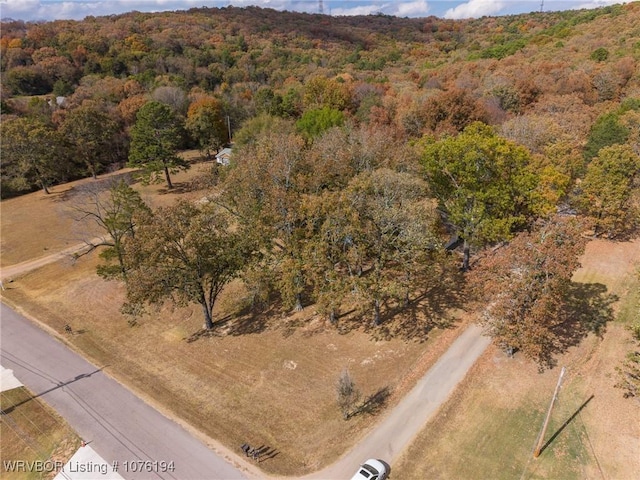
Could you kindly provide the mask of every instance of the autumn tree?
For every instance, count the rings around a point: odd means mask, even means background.
[[[187,113],[186,128],[194,140],[198,143],[200,150],[210,158],[212,151],[216,152],[228,141],[228,131],[224,120],[222,106],[221,102],[215,98],[211,97],[204,97],[196,100],[190,105]]]
[[[197,206],[181,200],[175,206],[159,208],[143,223],[138,226],[135,237],[130,243],[132,267],[128,275],[126,312],[140,312],[146,304],[160,304],[169,299],[181,307],[193,303],[201,305],[204,319],[204,329],[214,328],[213,311],[216,300],[223,289],[239,272],[250,256],[252,251],[244,234],[236,228],[232,228],[226,215],[210,205]]]
[[[132,240],[135,236],[137,224],[143,221],[152,212],[142,199],[139,193],[132,188],[123,178],[109,183],[107,188],[97,184],[91,184],[81,189],[79,196],[73,205],[73,217],[81,224],[83,229],[92,232],[97,228],[103,236],[87,241],[87,248],[80,255],[86,254],[101,247],[100,257],[106,262],[97,266],[97,274],[106,279],[115,278],[127,279],[127,271],[131,266],[128,257],[127,242]]]
[[[84,104],[68,112],[59,129],[72,147],[75,154],[85,165],[88,173],[95,179],[110,161],[114,161],[113,154],[116,141],[115,137],[119,130],[117,123],[100,107],[91,103]]]
[[[459,89],[452,89],[440,93],[428,99],[424,106],[424,113],[426,124],[432,131],[443,132],[459,132],[463,130],[474,122],[487,120],[487,114],[483,106],[465,90]]]
[[[365,172],[355,177],[348,185],[345,194],[349,206],[346,213],[355,225],[353,243],[358,252],[357,267],[363,267],[363,274],[356,276],[355,282],[358,294],[372,309],[374,326],[381,323],[381,308],[390,297],[407,302],[412,289],[411,285],[418,273],[427,275],[430,264],[430,254],[437,251],[439,243],[435,234],[437,221],[435,206],[426,196],[426,183],[408,173],[398,173],[388,169],[380,169],[370,172]]]
[[[274,273],[275,285],[286,305],[293,307],[297,310],[302,309],[302,297],[306,284],[302,268],[300,235],[304,232],[304,219],[301,215],[300,205],[303,191],[303,180],[302,162],[304,147],[304,139],[294,134],[275,133],[262,136],[254,143],[248,145],[237,154],[235,167],[226,179],[221,202],[232,212],[258,242],[261,242],[266,255],[266,267]]]
[[[147,180],[157,181],[162,173],[169,189],[173,188],[170,175],[189,168],[189,164],[176,153],[181,141],[181,123],[171,108],[165,104],[155,101],[150,101],[138,111],[135,124],[131,130],[131,141],[129,157],[129,167],[141,167],[143,174]]]
[[[488,253],[471,275],[471,282],[481,286],[482,297],[486,306],[482,315],[482,321],[488,332],[501,347],[510,352],[517,350],[538,362],[543,367],[552,364],[552,355],[560,349],[563,325],[573,314],[568,307],[568,294],[573,272],[580,266],[579,259],[584,250],[585,241],[580,234],[580,227],[573,222],[565,220],[554,220],[531,232],[521,232],[505,246]]]
[[[307,109],[320,109],[324,108],[341,111],[346,109],[350,106],[351,100],[351,94],[346,84],[335,79],[331,79],[319,76],[316,76],[309,79],[305,84],[303,96],[303,103]]]
[[[468,270],[471,247],[509,238],[516,230],[526,225],[532,212],[532,196],[538,180],[528,168],[531,156],[526,149],[497,135],[491,127],[480,123],[475,123],[466,128],[460,135],[425,145],[422,161],[432,194],[436,197],[446,222],[451,225],[458,237],[464,241],[463,269]]]
[[[61,179],[67,159],[61,136],[52,127],[37,119],[24,117],[1,122],[0,126],[2,149],[2,172],[3,182],[13,190],[18,191],[28,190],[37,184],[48,195],[50,185],[57,180]]]
[[[371,311],[374,325],[380,325],[383,305],[392,298],[407,304],[410,294],[417,289],[416,279],[430,276],[433,256],[440,250],[436,233],[437,217],[433,202],[426,197],[426,185],[422,180],[407,173],[399,173],[385,168],[373,171],[364,172],[353,178],[342,192],[325,192],[315,201],[311,198],[307,200],[308,215],[307,224],[313,231],[307,237],[305,264],[321,309],[333,320],[343,298],[355,294],[356,300]]]
[[[578,204],[583,212],[593,220],[595,234],[602,232],[610,236],[614,236],[637,226],[639,213],[638,196],[640,192],[640,158],[629,145],[615,145],[608,147],[602,148],[597,156],[589,163],[585,177],[581,183]]]

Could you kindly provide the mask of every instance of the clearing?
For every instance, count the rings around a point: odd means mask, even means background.
[[[620,299],[613,307],[616,320],[608,323],[601,336],[590,334],[577,345],[558,358],[558,367],[539,374],[535,365],[519,356],[508,358],[492,345],[484,355],[438,417],[428,424],[394,468],[396,478],[522,478],[599,479],[603,478],[634,479],[640,470],[640,424],[638,420],[638,401],[623,398],[621,390],[614,388],[616,381],[615,369],[631,346],[630,334],[624,327],[638,311],[640,285],[633,273],[640,260],[640,241],[618,242],[596,240],[589,243],[582,261],[582,268],[573,276],[575,281],[603,294],[600,299],[612,294]],[[533,449],[556,384],[560,368],[563,364],[568,369],[545,438],[546,447],[538,459],[532,459]],[[591,307],[598,308],[593,301]]]
[[[216,334],[187,341],[203,324],[199,307],[159,309],[130,326],[119,310],[125,290],[116,282],[105,282],[94,273],[98,255],[89,255],[75,262],[65,258],[5,283],[4,299],[52,328],[72,346],[143,396],[235,451],[244,443],[267,446],[272,453],[259,466],[270,474],[299,476],[329,465],[349,449],[377,422],[376,413],[393,407],[438,358],[459,333],[453,326],[466,324],[473,316],[460,311],[459,299],[453,294],[445,308],[433,312],[426,303],[417,303],[409,314],[385,322],[384,329],[405,333],[390,339],[383,330],[369,331],[347,315],[336,330],[309,306],[295,315],[274,308],[261,314],[250,311],[244,302],[246,293],[239,281],[228,286],[216,306],[215,316],[229,320]],[[393,469],[393,478],[581,478],[602,477],[629,478],[640,469],[640,427],[630,418],[637,418],[637,405],[614,388],[614,369],[630,345],[622,314],[617,322],[609,322],[601,337],[590,335],[557,360],[569,370],[547,437],[557,434],[538,460],[529,460],[559,369],[539,373],[536,366],[518,356],[510,360],[491,346],[436,419],[427,426]],[[75,189],[91,179],[55,188],[51,197],[39,192],[2,202],[2,266],[11,265],[75,245],[82,238],[66,213]],[[575,281],[600,304],[589,305],[607,310],[606,294],[622,299],[614,305],[618,312],[634,312],[638,285],[629,281],[633,260],[640,260],[640,242],[615,243],[598,240],[590,243]],[[341,371],[347,367],[365,397],[388,388],[392,393],[373,414],[362,414],[344,422],[335,401],[335,385]],[[178,197],[201,198],[205,193],[193,180],[211,165],[197,162],[191,171],[175,176],[176,190],[168,193],[162,185],[136,186],[151,205],[169,204]],[[64,325],[69,322],[76,334],[64,335]]]

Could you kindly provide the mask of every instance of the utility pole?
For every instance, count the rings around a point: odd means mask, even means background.
[[[226,118],[227,122],[228,132],[229,144],[231,144],[232,138],[231,132],[230,119],[229,115],[227,115]]]
[[[544,438],[548,425],[553,407],[555,402],[557,398],[558,393],[562,383],[565,372],[565,367],[563,367],[560,373],[556,387],[545,419],[540,433],[538,439],[534,453],[534,458],[538,458],[541,452],[542,447]]]

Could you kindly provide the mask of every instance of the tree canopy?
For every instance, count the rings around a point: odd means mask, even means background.
[[[26,117],[2,122],[0,126],[2,149],[2,170],[3,184],[16,191],[27,190],[36,185],[43,189],[45,193],[49,194],[49,186],[55,181],[64,177],[64,158],[66,154],[62,138],[55,129],[40,120]]]
[[[213,309],[218,296],[227,283],[237,275],[253,250],[241,231],[234,231],[224,213],[209,205],[199,206],[180,200],[175,206],[160,208],[139,225],[129,247],[131,262],[127,284],[127,303],[124,311],[138,313],[148,304],[159,304],[170,299],[181,305],[195,303],[201,306],[206,330],[214,327]]]
[[[615,145],[602,148],[597,156],[589,163],[585,177],[580,186],[580,193],[578,201],[581,208],[592,220],[596,234],[602,232],[612,237],[625,232],[631,231],[637,226],[640,213],[640,158],[629,145]]]
[[[170,175],[179,171],[189,169],[189,164],[177,154],[177,152],[182,140],[181,124],[174,112],[168,105],[155,101],[149,101],[138,111],[135,124],[131,130],[131,143],[129,155],[129,167],[142,167],[142,173],[147,180],[157,181],[163,173],[168,188],[173,188]]]
[[[512,352],[518,350],[544,367],[552,364],[554,354],[560,350],[561,338],[565,334],[563,326],[574,313],[567,307],[572,273],[580,266],[579,259],[584,250],[586,242],[580,234],[579,225],[569,220],[557,220],[550,222],[531,232],[520,232],[507,245],[488,254],[472,273],[481,288],[483,302],[486,306],[483,312],[483,321],[489,334],[505,349]]]
[[[526,149],[497,135],[491,127],[480,123],[474,123],[466,128],[459,135],[428,144],[424,147],[422,161],[431,192],[437,199],[446,221],[464,242],[463,269],[469,269],[470,246],[480,246],[488,242],[507,239],[516,231],[526,225],[532,213],[533,196],[538,180],[528,167],[530,162],[530,154]]]

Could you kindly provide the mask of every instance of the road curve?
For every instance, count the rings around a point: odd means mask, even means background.
[[[119,472],[125,479],[209,479],[232,480],[250,477],[217,455],[174,421],[164,416],[127,389],[63,344],[2,303],[0,313],[1,343],[0,347],[1,365],[12,370],[18,379],[65,418],[81,437],[109,463],[119,461]],[[175,472],[142,473],[124,472],[124,461],[174,461]]]
[[[370,457],[380,459],[391,465],[430,419],[445,402],[476,361],[489,345],[491,341],[488,337],[482,335],[482,330],[479,326],[471,325],[462,333],[408,394],[355,447],[339,460],[328,468],[303,478],[310,479],[328,479],[337,480],[351,478],[361,463]]]

